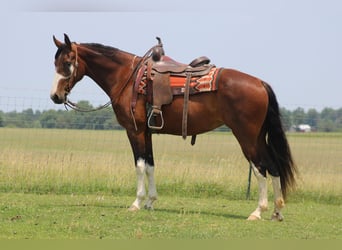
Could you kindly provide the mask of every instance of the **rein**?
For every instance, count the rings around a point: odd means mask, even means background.
[[[133,76],[136,76],[138,70],[143,63],[145,63],[148,58],[151,57],[153,50],[158,47],[162,47],[162,46],[161,42],[148,50],[136,66],[134,68],[134,62],[137,57],[136,55],[134,56],[131,64],[132,72],[129,76],[125,83],[126,84],[123,84],[118,93],[116,97],[120,96],[123,91]],[[114,101],[118,98],[112,98],[115,100],[110,100],[106,103],[96,108],[90,109],[85,109],[79,106],[75,103],[71,101],[67,98],[65,103],[64,104],[66,110],[68,110],[68,107],[76,111],[81,112],[92,112],[101,110],[106,108],[115,102]],[[71,81],[71,79],[76,77],[77,73],[78,63],[78,54],[77,47],[74,43],[72,44],[75,49],[76,58],[75,60],[74,67],[75,69],[72,75],[70,75],[68,88],[71,89],[70,85]],[[134,120],[134,115],[133,118]],[[136,123],[135,126],[136,128]]]
[[[113,102],[109,101],[105,104],[93,109],[85,109],[81,107],[69,100],[67,100],[64,104],[66,110],[68,110],[68,107],[76,111],[81,112],[92,112],[101,110],[106,108],[112,104],[112,103]]]

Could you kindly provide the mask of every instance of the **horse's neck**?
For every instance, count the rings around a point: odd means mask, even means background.
[[[84,54],[83,59],[86,65],[86,70],[85,74],[93,80],[111,97],[112,94],[119,91],[122,87],[119,85],[125,84],[126,78],[128,78],[130,73],[130,66],[129,66],[132,62],[134,56],[127,53],[121,52],[117,52],[115,58],[110,58],[99,53],[97,54],[93,52],[90,54]]]

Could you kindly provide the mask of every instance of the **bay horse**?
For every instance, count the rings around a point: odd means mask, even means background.
[[[238,141],[244,155],[253,171],[258,183],[259,198],[257,208],[249,215],[248,220],[260,220],[262,213],[268,209],[267,184],[266,180],[267,173],[271,176],[274,193],[274,210],[271,220],[283,221],[281,210],[285,205],[284,201],[289,190],[294,186],[296,169],[281,121],[278,103],[274,92],[269,84],[255,77],[232,69],[222,68],[217,80],[217,90],[190,96],[188,106],[188,118],[187,135],[196,135],[210,131],[222,125],[228,126]],[[54,62],[56,72],[50,95],[53,102],[57,104],[68,103],[68,95],[72,89],[85,75],[91,78],[109,96],[112,107],[120,125],[125,128],[133,152],[137,179],[137,188],[136,199],[128,210],[136,211],[142,208],[153,209],[153,204],[157,197],[157,192],[154,177],[154,161],[152,147],[152,133],[147,124],[147,97],[143,94],[138,94],[134,113],[132,111],[131,104],[133,96],[133,87],[137,70],[141,67],[145,58],[112,47],[94,43],[76,43],[70,41],[68,35],[64,34],[64,43],[52,36],[57,49]],[[183,96],[175,96],[171,103],[162,107],[164,126],[157,132],[163,134],[182,135],[182,126]],[[148,183],[148,196],[144,206],[146,195],[145,175]]]

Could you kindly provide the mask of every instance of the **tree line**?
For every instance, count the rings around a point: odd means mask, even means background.
[[[119,129],[121,128],[117,121],[112,109],[108,108],[102,109],[95,112],[79,112],[72,110],[52,110],[40,111],[38,110],[34,111],[30,108],[19,112],[14,111],[5,113],[0,111],[0,127],[34,128],[46,128],[51,129],[55,128],[62,129],[79,129],[102,130]],[[76,104],[83,109],[88,110],[95,109],[88,101],[80,101]]]
[[[123,129],[118,123],[114,114],[111,108],[102,109],[95,112],[79,112],[71,110],[57,110],[35,111],[29,108],[19,112],[14,111],[10,112],[4,112],[0,111],[0,127],[34,128],[45,128],[76,129],[106,130],[117,129]],[[310,125],[313,131],[326,132],[342,132],[342,108],[339,109],[325,108],[320,112],[314,109],[310,109],[306,111],[302,108],[298,108],[292,111],[282,107],[280,110],[284,127],[287,131],[296,130],[299,124],[305,124]],[[80,101],[76,104],[85,109],[91,109],[95,108],[87,101]],[[228,130],[223,127],[218,130]]]
[[[311,125],[312,131],[325,132],[342,132],[342,108],[337,109],[329,108],[324,108],[320,113],[315,109],[310,109],[306,111],[302,108],[298,107],[298,108],[292,111],[282,108],[280,110],[282,116],[282,120],[284,128],[288,131],[297,129],[298,125],[303,124]]]

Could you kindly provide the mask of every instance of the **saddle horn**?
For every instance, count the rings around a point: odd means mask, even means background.
[[[156,37],[156,38],[158,41],[158,45],[161,45],[162,46],[161,38],[160,37]]]
[[[163,45],[161,41],[161,38],[157,37],[156,38],[158,42],[158,46],[157,44],[153,49],[152,54],[152,60],[155,61],[155,62],[160,61],[161,57],[165,55],[164,48],[163,50]]]

